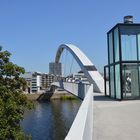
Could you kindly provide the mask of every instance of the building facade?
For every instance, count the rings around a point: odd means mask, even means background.
[[[117,99],[121,100],[124,99],[135,99],[140,97],[140,24],[133,23],[133,17],[131,16],[127,16],[125,17],[124,18],[124,23],[120,23],[116,25],[107,33],[108,47],[108,63],[109,64],[104,67],[105,87],[105,95]]]
[[[84,71],[79,71],[78,73],[74,73],[73,76],[74,81],[77,82],[81,82],[87,84],[89,84],[89,82],[87,78],[83,72]]]
[[[57,76],[52,74],[42,74],[42,88],[45,89],[49,89],[51,87],[51,83],[52,83],[57,80]]]
[[[63,80],[67,82],[81,83],[89,84],[90,83],[87,78],[83,72],[84,71],[79,71],[78,73],[74,73],[68,76],[63,78]],[[64,79],[65,79],[66,80],[64,80]]]
[[[36,72],[27,72],[24,74],[20,76],[22,77],[26,80],[27,84],[27,87],[26,92],[29,93],[41,93],[49,89],[50,89],[51,85],[51,83],[55,82],[56,81],[61,79],[61,76],[58,76],[51,74]]]
[[[50,64],[49,62],[49,74],[51,74],[61,76],[62,74],[62,64],[60,63],[51,62]]]
[[[42,80],[41,73],[35,72],[27,72],[24,74],[20,76],[22,77],[26,80],[27,84],[27,88],[26,92],[31,93],[37,93],[41,91],[42,84]]]

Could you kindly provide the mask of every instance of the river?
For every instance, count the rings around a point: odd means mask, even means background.
[[[81,102],[80,100],[52,100],[54,101],[46,102],[35,102],[35,108],[29,111],[26,111],[23,121],[22,120],[21,125],[23,129],[26,134],[31,134],[33,140],[64,140],[64,139],[68,132],[77,113]]]

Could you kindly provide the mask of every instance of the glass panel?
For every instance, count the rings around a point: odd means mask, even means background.
[[[111,91],[110,89],[111,93],[111,97],[113,97],[113,99],[115,94],[114,93],[114,67],[112,65],[110,68],[110,85]]]
[[[115,76],[116,90],[116,97],[117,99],[121,99],[121,94],[120,81],[120,65],[118,64],[119,65],[115,65]]]
[[[121,38],[122,56],[122,60],[138,60],[138,56],[136,55],[140,54],[140,49],[137,50],[137,43],[140,44],[139,42],[140,36],[139,38],[140,32],[140,26],[131,26],[125,25],[127,26],[121,26],[120,28]],[[139,51],[138,53],[136,52]],[[140,60],[140,57],[139,58]]]
[[[138,60],[140,60],[140,35],[139,33],[137,39],[138,37],[138,53],[139,57],[138,55]]]
[[[110,64],[113,63],[113,42],[112,33],[110,33],[109,36],[109,59],[110,61],[109,62]]]
[[[122,54],[122,60],[137,60],[137,46],[136,43],[137,45],[136,40],[136,35],[121,35],[121,40]]]
[[[139,72],[138,65],[136,64],[125,64],[127,65],[123,65],[123,97],[127,99],[131,98],[130,99],[134,98],[139,97],[139,78],[138,74],[139,76],[138,72],[139,74],[138,70]]]
[[[139,98],[140,96],[140,64],[138,64],[138,68],[139,70],[138,69],[139,73],[138,71],[139,78],[138,76],[139,80],[138,78],[139,84]]]
[[[119,38],[118,29],[117,27],[114,31],[114,40],[115,54],[115,62],[119,61]]]
[[[106,75],[105,80],[106,91],[106,95],[109,96],[109,67],[105,67],[105,77]]]

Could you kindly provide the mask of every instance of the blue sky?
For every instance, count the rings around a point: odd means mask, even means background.
[[[106,34],[109,29],[119,22],[123,22],[123,17],[126,15],[134,15],[134,22],[140,22],[140,7],[139,9],[140,1],[138,0],[75,0],[0,0],[0,44],[5,49],[12,53],[12,61],[17,64],[24,67],[28,71],[35,71],[48,72],[48,64],[50,61],[54,61],[55,54],[57,49],[60,44],[67,43],[71,43],[77,46],[87,55],[100,71],[103,71],[103,66],[107,64],[107,43]]]

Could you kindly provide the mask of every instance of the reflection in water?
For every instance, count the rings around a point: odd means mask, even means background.
[[[81,103],[79,100],[65,100],[67,101],[53,100],[55,101],[47,102],[36,102],[35,107],[35,109],[26,112],[25,115],[24,119],[21,123],[22,127],[26,134],[31,134],[33,140],[63,140],[68,132],[76,115],[78,110]]]

